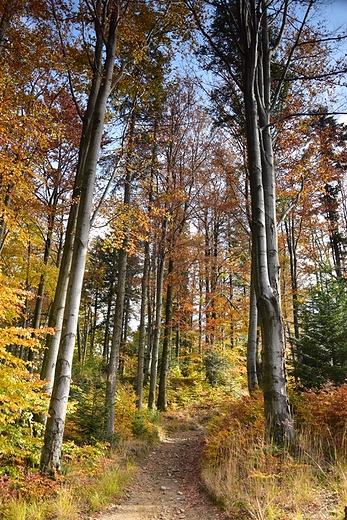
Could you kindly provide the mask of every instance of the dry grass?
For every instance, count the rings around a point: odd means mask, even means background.
[[[4,520],[80,520],[85,514],[101,510],[106,506],[115,501],[120,497],[125,487],[132,478],[133,466],[129,456],[129,448],[125,446],[125,450],[117,450],[117,454],[110,454],[110,458],[100,460],[98,464],[95,463],[86,468],[83,461],[78,465],[75,460],[67,470],[67,475],[55,492],[39,499],[23,497],[13,498],[1,509],[0,518]]]
[[[347,461],[335,449],[334,458],[327,457],[320,439],[305,432],[298,434],[299,453],[294,458],[287,450],[280,451],[271,446],[266,445],[259,437],[255,437],[250,431],[239,426],[231,432],[222,455],[219,454],[217,463],[206,462],[203,472],[203,479],[207,489],[234,519],[275,520],[308,520],[345,519],[343,511],[347,501]]]

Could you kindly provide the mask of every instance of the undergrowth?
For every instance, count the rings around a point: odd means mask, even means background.
[[[260,392],[252,397],[246,397],[221,407],[218,414],[210,423],[208,429],[203,475],[205,486],[218,503],[235,519],[276,520],[310,520],[345,519],[343,511],[347,501],[347,460],[346,431],[347,409],[344,405],[347,395],[347,387],[334,388],[329,387],[318,393],[310,392],[295,396],[294,405],[297,431],[295,456],[288,450],[264,443],[263,399]]]
[[[79,402],[75,403],[69,416],[66,431],[66,437],[63,447],[63,474],[56,474],[54,478],[40,474],[38,466],[39,456],[39,449],[42,444],[42,439],[28,436],[25,441],[32,444],[31,449],[35,454],[35,459],[26,460],[26,449],[21,459],[19,454],[15,461],[9,457],[0,464],[0,518],[4,520],[80,520],[82,515],[100,510],[120,497],[124,488],[132,478],[135,459],[143,455],[160,440],[161,434],[160,418],[157,412],[145,409],[136,410],[134,390],[127,385],[119,385],[117,397],[115,420],[115,437],[112,445],[108,442],[96,440],[102,435],[95,429],[95,438],[91,436],[92,422],[89,415],[85,415],[84,432],[89,443],[85,443],[74,421],[77,416],[81,422],[81,417],[77,412],[79,408]]]
[[[329,385],[319,392],[308,391],[293,394],[291,399],[296,428],[296,448],[293,452],[264,442],[263,396],[260,392],[252,396],[242,395],[242,387],[211,387],[202,378],[192,377],[183,378],[178,373],[170,382],[170,410],[161,416],[156,411],[136,409],[134,392],[130,385],[119,385],[117,398],[114,446],[103,440],[98,432],[93,437],[91,415],[81,413],[79,406],[86,407],[88,402],[95,404],[95,387],[91,387],[89,397],[84,403],[76,402],[72,408],[66,429],[67,435],[64,446],[64,474],[53,479],[40,475],[34,458],[25,459],[26,450],[22,459],[2,461],[0,479],[0,518],[4,520],[74,520],[102,509],[107,505],[115,502],[132,478],[135,459],[148,451],[161,437],[163,423],[167,432],[182,428],[195,428],[198,423],[206,425],[206,446],[202,476],[206,489],[234,520],[344,520],[344,508],[347,504],[347,385],[336,388]],[[85,434],[88,444],[83,442],[81,431]]]

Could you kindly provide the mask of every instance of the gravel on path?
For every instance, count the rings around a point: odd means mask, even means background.
[[[106,513],[90,516],[90,519],[109,520],[231,520],[228,516],[213,504],[203,487],[201,481],[201,460],[204,444],[204,431],[199,425],[195,430],[177,431],[162,441],[146,458],[138,469],[131,486],[126,492],[119,504],[111,506]]]

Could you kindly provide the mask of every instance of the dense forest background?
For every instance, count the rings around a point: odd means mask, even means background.
[[[151,430],[157,411],[173,410],[203,394],[237,402],[224,416],[233,417],[249,411],[249,396],[253,396],[258,426],[265,416],[265,439],[280,449],[297,445],[297,427],[305,418],[312,426],[320,423],[324,409],[335,403],[336,422],[343,430],[347,355],[347,189],[346,185],[347,129],[341,116],[346,113],[346,29],[327,26],[321,1],[222,1],[0,0],[0,424],[0,473],[3,482],[18,477],[18,468],[33,467],[51,475],[61,473],[63,439],[66,453],[84,445],[117,444],[120,437]],[[216,446],[211,448],[212,461],[226,439],[215,432]],[[259,412],[263,398],[266,410]],[[221,433],[223,424],[213,425]]]

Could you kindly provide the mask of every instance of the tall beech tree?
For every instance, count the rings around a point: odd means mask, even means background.
[[[293,0],[274,1],[260,0],[222,0],[204,3],[215,13],[211,25],[205,24],[194,4],[190,4],[199,28],[206,40],[205,58],[207,66],[221,75],[226,94],[224,99],[229,103],[234,124],[244,121],[246,138],[251,200],[252,272],[262,333],[263,386],[267,437],[282,445],[285,439],[292,440],[294,435],[287,395],[284,362],[285,339],[281,305],[276,208],[276,177],[274,155],[274,118],[288,117],[288,112],[283,112],[284,101],[290,85],[297,81],[314,80],[316,71],[307,68],[309,50],[316,41],[312,32],[306,29],[309,14],[316,1],[309,0],[301,12],[301,20],[298,12],[293,15],[297,3]],[[333,75],[337,71],[328,66],[325,74]]]
[[[93,198],[93,193],[96,171],[103,131],[106,108],[114,77],[117,37],[117,32],[120,21],[125,14],[127,3],[122,3],[115,0],[90,2],[86,0],[86,5],[93,23],[95,43],[93,75],[87,109],[84,116],[79,159],[77,170],[77,179],[81,184],[70,276],[68,285],[61,340],[58,355],[53,388],[45,431],[44,444],[41,457],[41,470],[61,469],[61,452],[67,405],[69,395],[72,363],[77,328],[79,308],[90,229],[90,220]]]
[[[252,258],[252,274],[262,329],[263,385],[267,436],[280,445],[287,439],[292,440],[294,435],[290,410],[287,395],[284,362],[285,336],[281,308],[276,210],[276,187],[272,137],[270,131],[271,115],[280,93],[284,78],[280,79],[275,93],[272,88],[272,60],[282,38],[288,12],[288,1],[273,3],[269,6],[267,1],[239,0],[229,2],[223,0],[215,3],[215,17],[210,31],[202,25],[200,18],[195,14],[199,26],[206,38],[217,69],[226,73],[231,85],[230,89],[233,99],[237,91],[243,99],[251,198]],[[299,42],[300,30],[295,43]]]

